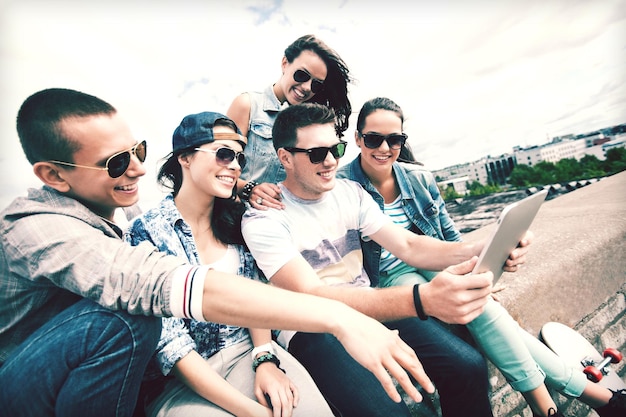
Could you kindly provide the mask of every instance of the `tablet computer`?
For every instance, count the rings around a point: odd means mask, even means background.
[[[517,245],[528,229],[543,202],[548,194],[548,190],[543,190],[521,200],[508,205],[503,210],[498,219],[494,230],[486,243],[472,272],[473,273],[480,273],[488,271],[493,271],[493,283],[495,284],[504,271],[502,269],[510,253]]]

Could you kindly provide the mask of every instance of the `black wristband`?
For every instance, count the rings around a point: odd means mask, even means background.
[[[254,181],[250,181],[246,183],[242,189],[240,196],[242,201],[249,201],[249,199],[251,195],[253,189],[258,183]]]
[[[424,311],[419,292],[419,285],[421,284],[415,284],[413,288],[413,298],[416,312],[418,317],[422,320],[427,320],[428,318]]]
[[[277,368],[284,372],[285,373],[284,369],[280,368],[280,361],[277,356],[272,353],[269,352],[262,355],[255,359],[254,360],[252,366],[253,371],[256,372],[257,369],[260,364],[267,362],[271,362],[275,364]]]

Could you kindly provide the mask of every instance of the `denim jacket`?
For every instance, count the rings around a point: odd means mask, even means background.
[[[393,172],[400,190],[403,208],[408,218],[413,224],[413,230],[441,240],[454,241],[460,241],[461,237],[446,209],[445,204],[431,172],[418,165],[394,162],[393,167]],[[350,163],[338,169],[337,178],[347,178],[360,183],[364,189],[370,193],[382,210],[384,206],[384,200],[365,174],[361,166],[361,154]],[[362,241],[364,265],[366,271],[370,277],[372,286],[378,285],[381,248],[375,241]]]
[[[267,182],[272,183],[278,183],[285,179],[286,175],[283,166],[279,161],[273,145],[272,134],[272,128],[277,115],[282,110],[288,106],[287,102],[281,104],[270,85],[264,92],[248,92],[251,104],[248,131],[248,143],[244,151],[247,162],[245,167],[242,171],[241,178],[247,181],[253,180],[259,183]]]

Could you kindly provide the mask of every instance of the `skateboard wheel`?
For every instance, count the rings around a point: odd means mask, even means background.
[[[603,374],[600,370],[593,366],[588,366],[584,368],[583,372],[586,374],[587,378],[593,382],[598,382],[603,378]]]
[[[618,363],[622,360],[623,356],[617,349],[611,348],[606,348],[603,353],[603,355],[606,359],[606,357],[610,357],[612,363]]]

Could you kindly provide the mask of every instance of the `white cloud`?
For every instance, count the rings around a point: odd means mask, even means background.
[[[365,100],[382,94],[400,103],[407,118],[405,127],[418,157],[432,169],[511,151],[512,146],[544,143],[550,136],[587,131],[626,121],[626,0],[574,1],[461,0],[408,2],[403,0],[371,1],[340,0],[305,3],[295,0],[273,1],[110,1],[95,5],[91,2],[28,0],[0,2],[0,57],[2,61],[0,127],[3,138],[0,162],[0,205],[4,206],[15,193],[21,193],[26,185],[38,185],[20,150],[14,127],[15,115],[22,101],[37,90],[54,86],[74,88],[94,94],[112,103],[126,116],[138,136],[150,140],[149,172],[142,184],[147,201],[160,197],[154,191],[154,163],[169,151],[171,133],[185,114],[207,110],[225,111],[233,98],[242,91],[257,90],[278,79],[283,48],[304,33],[315,33],[341,54],[357,82],[349,88],[355,113]],[[357,151],[349,148],[348,159]]]

